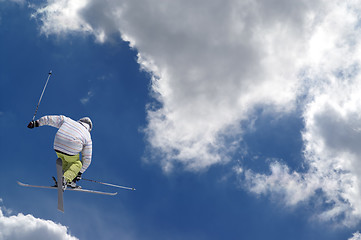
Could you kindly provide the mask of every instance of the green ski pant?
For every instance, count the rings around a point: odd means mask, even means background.
[[[56,152],[58,158],[62,159],[62,169],[64,174],[63,175],[67,182],[71,182],[78,174],[82,167],[82,161],[81,163],[79,154],[72,156],[66,155],[62,153]]]

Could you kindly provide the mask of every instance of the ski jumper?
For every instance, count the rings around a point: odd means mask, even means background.
[[[39,119],[39,126],[43,126],[46,125],[58,128],[54,141],[54,149],[58,157],[62,159],[63,170],[65,179],[70,182],[76,177],[79,172],[84,173],[89,166],[91,162],[92,154],[92,143],[91,136],[89,130],[89,126],[83,123],[75,121],[68,117],[61,115],[59,116],[44,116]],[[80,160],[80,152],[82,158]]]

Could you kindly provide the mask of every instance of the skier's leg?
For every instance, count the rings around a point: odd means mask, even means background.
[[[67,167],[68,168],[64,169],[64,176],[67,180],[68,182],[72,182],[75,177],[76,177],[78,173],[81,169],[82,168],[82,164],[79,157],[79,154],[78,154],[74,156],[67,156],[66,155],[65,160],[67,163]]]
[[[72,156],[67,155],[57,152],[57,155],[62,159],[63,163],[64,178],[65,178],[67,182],[71,182],[77,175],[79,171],[80,171],[82,166],[82,162],[80,160],[79,154]]]
[[[64,159],[66,158],[63,158],[62,160],[62,164],[63,168],[62,166],[63,173],[66,172],[70,165],[71,164]]]
[[[78,160],[70,164],[70,166],[66,172],[64,172],[64,176],[67,178],[68,182],[72,182],[74,179],[78,174],[82,167],[82,164],[80,160]]]
[[[59,159],[60,158],[62,161],[62,171],[64,172],[69,168],[69,164],[65,159],[66,155],[62,153],[58,152],[56,152],[56,153]]]

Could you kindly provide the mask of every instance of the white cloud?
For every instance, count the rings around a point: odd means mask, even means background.
[[[41,9],[38,9],[37,13],[32,16],[35,17],[39,14],[39,15],[43,15],[46,20],[47,21],[43,21],[42,32],[47,35],[55,32],[59,34],[64,33],[68,31],[82,32],[91,33],[93,30],[90,25],[83,20],[79,15],[80,11],[85,7],[88,1],[87,0],[69,1],[65,1],[49,0],[47,6]]]
[[[361,123],[361,84],[360,79],[361,49],[359,21],[358,13],[359,1],[348,1],[347,3],[335,4],[334,8],[329,9],[327,14],[318,25],[310,41],[309,64],[304,76],[308,82],[308,98],[304,106],[303,115],[305,126],[302,134],[304,142],[304,156],[308,171],[301,173],[293,172],[286,166],[277,162],[271,165],[271,174],[267,175],[255,173],[248,171],[245,175],[250,191],[259,194],[276,194],[282,197],[288,205],[293,206],[310,199],[317,198],[329,206],[318,211],[318,219],[341,223],[347,226],[354,226],[361,220],[361,194],[360,190],[361,182],[361,163],[360,152],[361,135],[359,131]]]
[[[310,175],[306,174],[306,175],[295,172],[291,172],[288,167],[278,162],[275,162],[270,165],[271,174],[267,175],[255,173],[249,169],[244,173],[247,187],[250,191],[257,194],[274,194],[282,196],[284,198],[287,205],[291,206],[309,199],[308,198],[316,193],[315,192],[319,186],[319,179],[315,176],[311,174]]]
[[[353,237],[348,239],[349,240],[361,240],[361,234],[358,232],[357,232],[353,234]]]
[[[138,61],[143,69],[153,74],[152,89],[157,99],[163,106],[159,109],[148,108],[149,125],[146,130],[148,139],[153,151],[162,155],[162,165],[165,170],[171,169],[174,163],[180,162],[189,169],[199,170],[217,163],[227,162],[228,146],[224,146],[223,135],[231,133],[235,135],[242,133],[238,122],[247,118],[256,105],[265,103],[276,111],[288,111],[293,108],[298,85],[297,71],[302,62],[302,54],[305,50],[305,41],[310,36],[305,26],[309,21],[308,15],[313,12],[312,8],[319,5],[317,1],[274,1],[272,6],[266,0],[250,1],[173,1],[165,4],[154,0],[132,1],[106,1],[84,0],[77,3],[67,0],[49,1],[47,6],[38,10],[37,16],[43,20],[42,31],[46,34],[62,34],[66,32],[82,32],[94,34],[99,42],[104,41],[117,32],[134,47],[139,51]]]
[[[138,59],[141,68],[152,74],[152,95],[162,104],[160,108],[148,107],[147,139],[153,151],[161,155],[160,162],[167,172],[179,162],[188,169],[199,170],[228,161],[230,152],[237,148],[236,142],[227,142],[234,137],[242,138],[242,120],[246,120],[253,114],[256,107],[261,106],[277,114],[288,113],[294,110],[297,103],[306,124],[302,134],[304,142],[304,157],[307,172],[295,172],[285,165],[277,162],[271,164],[271,174],[266,175],[242,168],[237,174],[244,175],[249,190],[258,194],[273,194],[282,197],[290,207],[317,197],[328,204],[328,208],[319,211],[319,219],[340,221],[347,225],[356,224],[361,218],[361,195],[359,191],[361,171],[359,143],[360,143],[360,69],[361,57],[359,8],[361,0],[338,1],[308,0],[293,1],[283,0],[230,1],[211,0],[159,2],[155,0],[123,1],[110,0],[106,1],[92,0],[73,1],[69,0],[48,0],[48,4],[34,15],[42,20],[42,33],[47,34],[64,34],[76,32],[94,35],[99,43],[106,41],[116,32],[139,52]]]
[[[87,96],[83,98],[80,100],[83,105],[84,103],[84,105],[88,103],[89,101],[94,95],[93,91],[88,91]]]
[[[45,220],[33,217],[32,215],[25,215],[21,214],[9,216],[4,216],[2,209],[0,207],[0,240],[12,239],[13,240],[21,240],[25,239],[30,240],[46,240],[50,239],[59,240],[75,240],[78,238],[69,235],[66,227],[48,220]]]

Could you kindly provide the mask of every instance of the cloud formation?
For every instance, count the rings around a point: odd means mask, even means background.
[[[86,96],[80,99],[80,102],[84,105],[86,105],[89,101],[94,95],[93,91],[89,90],[91,91],[88,91]]]
[[[292,110],[297,95],[298,81],[298,70],[302,65],[302,53],[306,51],[304,42],[310,36],[305,26],[310,23],[308,14],[318,3],[314,1],[275,1],[271,8],[269,1],[262,0],[254,1],[174,1],[164,4],[154,0],[132,1],[95,1],[87,0],[77,1],[61,0],[48,2],[48,6],[38,9],[36,16],[43,21],[42,32],[46,34],[57,34],[81,32],[87,34],[93,34],[98,42],[104,42],[116,33],[138,50],[138,61],[141,67],[152,74],[152,90],[161,107],[148,109],[148,125],[146,131],[148,140],[154,153],[158,153],[161,157],[164,170],[171,170],[174,164],[180,163],[188,169],[199,170],[218,163],[228,162],[229,147],[225,145],[224,136],[231,133],[235,136],[243,132],[239,124],[251,114],[256,105],[266,104],[275,111],[279,112]]]
[[[160,156],[160,163],[165,171],[171,171],[174,165],[180,164],[190,170],[203,170],[215,164],[226,163],[242,137],[243,122],[253,116],[256,108],[261,107],[279,115],[300,109],[305,125],[303,131],[305,171],[296,172],[286,165],[276,161],[270,165],[270,174],[261,174],[248,169],[237,171],[243,178],[244,184],[251,192],[281,196],[285,203],[292,207],[315,198],[327,204],[319,213],[319,219],[339,222],[349,226],[361,220],[361,194],[359,190],[361,171],[359,143],[361,139],[360,72],[360,0],[339,1],[307,0],[291,1],[283,0],[267,1],[210,0],[160,2],[155,0],[128,1],[70,0],[48,0],[45,6],[38,8],[34,16],[42,21],[41,31],[45,34],[87,34],[95,36],[96,41],[103,43],[118,34],[134,48],[138,49],[138,62],[143,69],[152,75],[152,93],[160,106],[150,105],[147,110],[148,124],[146,129],[147,139],[154,154]]]
[[[32,215],[25,215],[21,214],[9,216],[5,216],[3,213],[2,208],[0,208],[0,240],[5,240],[9,239],[16,240],[21,240],[25,239],[30,240],[47,240],[51,239],[56,240],[77,240],[78,238],[69,235],[66,227],[48,220],[45,220],[33,217]]]
[[[303,115],[305,127],[302,133],[304,144],[304,160],[307,167],[307,171],[300,173],[290,170],[287,166],[276,161],[270,167],[271,171],[270,175],[255,173],[250,170],[246,171],[245,178],[249,189],[256,194],[276,194],[283,197],[286,204],[293,206],[316,197],[328,206],[321,209],[318,217],[323,220],[332,221],[349,226],[355,226],[361,219],[361,204],[360,179],[361,167],[360,150],[361,136],[360,127],[361,123],[360,66],[361,60],[360,55],[361,47],[360,38],[361,30],[359,26],[359,1],[348,1],[341,4],[335,4],[333,8],[329,8],[327,13],[319,23],[310,41],[309,65],[305,67],[304,78],[307,82],[307,97],[303,106]]]
[[[349,240],[361,240],[361,234],[358,232],[357,232],[353,234],[353,237],[348,239]]]

